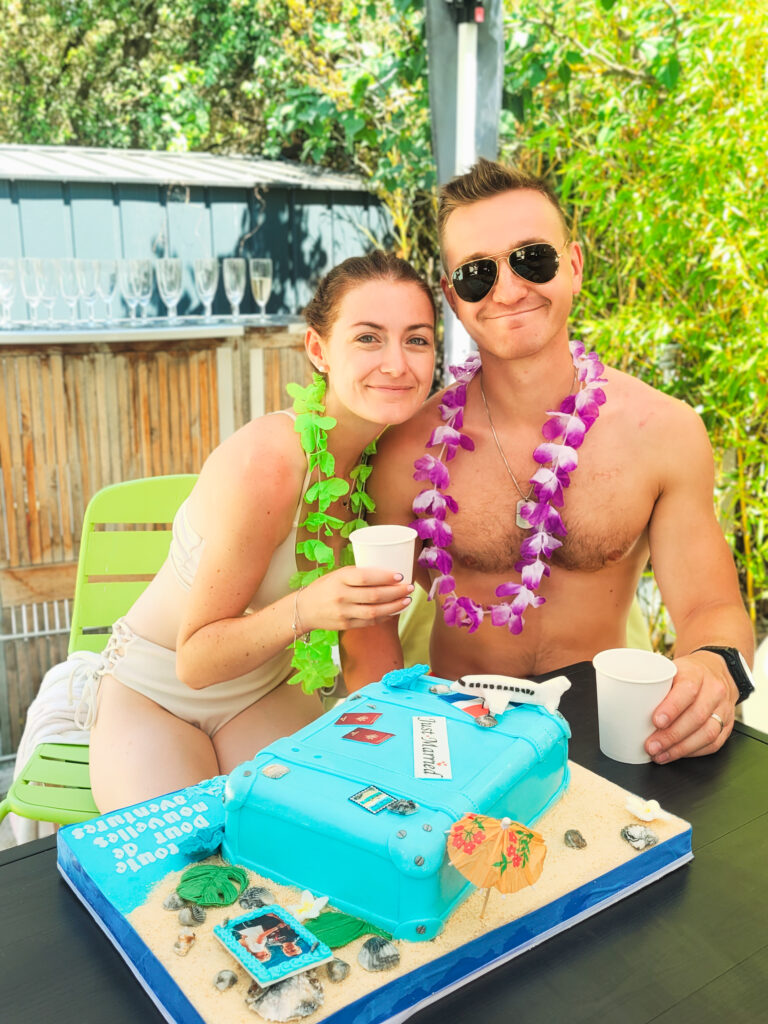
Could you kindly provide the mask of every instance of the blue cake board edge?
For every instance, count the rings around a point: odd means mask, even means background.
[[[325,1018],[321,1024],[399,1024],[430,1004],[565,930],[596,914],[693,860],[690,828],[528,914],[475,939],[403,976],[398,978]]]
[[[691,827],[572,891],[518,919],[500,927],[388,983],[322,1019],[322,1024],[399,1024],[427,1005],[626,897],[691,861]],[[135,930],[82,869],[66,844],[59,843],[57,865],[62,876],[97,922],[169,1024],[216,1024],[205,1021]]]
[[[83,871],[67,845],[57,841],[57,865],[61,875],[109,939],[162,1015],[171,1024],[212,1024],[204,1020],[165,968],[157,959],[139,935],[123,915],[102,892],[87,873]]]

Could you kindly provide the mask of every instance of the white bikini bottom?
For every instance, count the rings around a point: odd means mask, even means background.
[[[177,717],[197,727],[212,737],[219,729],[243,710],[263,697],[287,678],[290,673],[291,649],[287,648],[247,675],[199,689],[192,689],[179,680],[176,671],[176,652],[148,640],[134,632],[122,618],[114,624],[110,640],[104,651],[99,675],[110,674],[123,685],[147,697]]]

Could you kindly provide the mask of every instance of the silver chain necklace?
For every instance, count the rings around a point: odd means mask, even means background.
[[[510,477],[520,497],[517,502],[515,520],[518,527],[524,530],[528,528],[530,524],[522,517],[522,506],[530,499],[535,485],[531,484],[527,496],[523,491],[518,482],[516,477],[511,468],[503,450],[495,429],[485,393],[481,374],[480,381],[480,390],[487,415],[492,435],[499,453]]]
[[[531,525],[522,515],[522,506],[529,501],[534,489],[535,484],[531,483],[527,496],[523,491],[511,468],[503,450],[496,432],[483,386],[483,378],[480,374],[480,390],[494,441],[508,473],[520,497],[516,504],[515,522],[519,529],[527,530]],[[575,372],[571,389],[578,378]]]

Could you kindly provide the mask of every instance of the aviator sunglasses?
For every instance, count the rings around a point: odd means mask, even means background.
[[[462,300],[468,302],[477,302],[486,297],[495,284],[498,276],[498,264],[501,259],[506,259],[511,269],[518,277],[535,284],[543,284],[553,280],[558,271],[560,258],[567,245],[558,253],[553,245],[546,243],[530,243],[497,255],[472,259],[462,264],[454,270],[450,277],[450,285]]]

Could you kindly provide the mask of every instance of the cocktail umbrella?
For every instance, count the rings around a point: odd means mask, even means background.
[[[541,835],[523,825],[508,818],[498,819],[475,813],[465,815],[451,827],[446,844],[450,860],[465,877],[479,888],[487,888],[486,896],[481,913],[485,910],[491,886],[503,893],[513,893],[535,882],[541,875],[546,854],[546,845]]]

